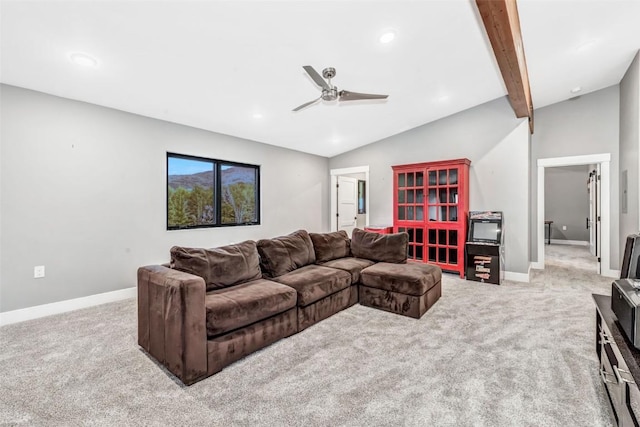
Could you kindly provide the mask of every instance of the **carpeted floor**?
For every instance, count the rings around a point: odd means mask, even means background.
[[[534,271],[532,284],[507,282],[500,286],[463,281],[452,275],[444,275],[442,298],[420,321],[356,305],[292,337],[279,342],[228,367],[220,373],[189,387],[181,386],[136,345],[136,305],[134,299],[0,328],[0,425],[57,426],[93,425],[100,426],[150,425],[155,426],[399,426],[612,426],[599,378],[595,349],[595,309],[590,293],[610,293],[610,279],[595,276],[587,248],[550,245],[545,271]]]

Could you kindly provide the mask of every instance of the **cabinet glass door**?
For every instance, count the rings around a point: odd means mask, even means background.
[[[442,168],[444,169],[428,170],[428,183],[427,188],[428,196],[427,203],[428,221],[458,222],[458,199],[459,195],[458,178],[459,173],[457,168]]]
[[[398,227],[398,232],[405,232],[409,235],[408,254],[408,260],[424,261],[424,229],[421,227]]]
[[[424,171],[412,171],[410,172],[397,172],[397,200],[396,213],[398,221],[424,221],[425,213],[425,204]]]
[[[428,233],[427,247],[428,261],[444,264],[457,265],[458,263],[458,230],[452,230],[429,228]]]

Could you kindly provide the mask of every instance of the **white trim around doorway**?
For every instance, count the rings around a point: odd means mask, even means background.
[[[537,160],[537,225],[536,229],[537,253],[537,262],[533,263],[533,268],[540,269],[544,269],[544,260],[545,236],[544,232],[545,200],[545,167],[554,167],[580,165],[600,164],[601,187],[601,275],[609,277],[618,277],[619,273],[618,271],[610,269],[610,225],[611,221],[610,214],[610,171],[611,153],[540,159]]]
[[[337,212],[337,193],[332,189],[335,189],[337,184],[337,177],[341,175],[345,175],[357,173],[364,173],[365,175],[365,221],[365,225],[369,225],[369,196],[370,192],[369,179],[369,165],[363,166],[335,169],[330,169],[330,193],[331,197],[330,206],[330,225],[331,223],[330,231],[338,231],[336,218]]]

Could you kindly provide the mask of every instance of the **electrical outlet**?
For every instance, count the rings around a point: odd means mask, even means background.
[[[563,225],[562,228],[563,231],[566,231],[567,230],[567,226],[565,225]]]
[[[45,276],[45,266],[35,266],[34,269],[34,278],[44,278]]]

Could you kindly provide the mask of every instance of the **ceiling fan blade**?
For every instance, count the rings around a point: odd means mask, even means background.
[[[330,90],[331,88],[327,82],[322,78],[312,66],[306,65],[307,66],[303,66],[303,68],[314,81],[317,85],[327,90]]]
[[[318,98],[303,104],[299,106],[292,110],[294,112],[298,111],[311,105],[317,103],[321,98],[322,97]]]
[[[374,99],[384,99],[388,98],[388,95],[371,94],[352,92],[344,90],[339,92],[339,100],[342,101],[365,100]]]

